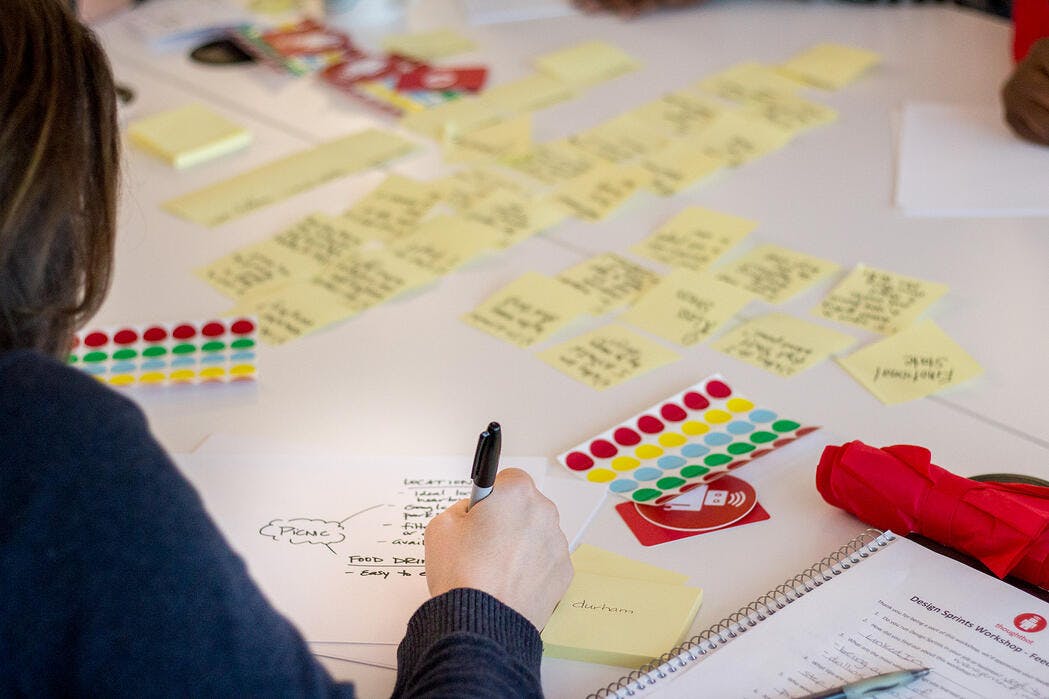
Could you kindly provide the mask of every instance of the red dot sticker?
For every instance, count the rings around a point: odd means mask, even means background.
[[[696,410],[702,410],[707,408],[710,404],[709,400],[701,394],[693,391],[685,394],[683,398],[683,402],[689,409]]]
[[[751,459],[743,460],[732,462],[727,465],[727,470],[734,470],[749,463]]]
[[[181,324],[174,328],[172,335],[174,338],[182,340],[191,338],[195,336],[196,332],[195,328],[188,324]]]
[[[225,328],[223,324],[217,321],[213,321],[205,324],[201,330],[202,334],[207,337],[215,337],[224,334]]]
[[[132,344],[137,341],[138,335],[133,329],[123,329],[114,334],[113,340],[116,344],[123,345],[127,345]]]
[[[615,430],[613,437],[616,442],[617,443],[623,446],[632,446],[640,443],[641,437],[633,429],[622,427]]]
[[[638,426],[641,431],[647,434],[655,434],[661,432],[664,428],[663,423],[655,417],[648,415],[643,415],[638,421]]]
[[[652,504],[658,506],[662,505],[678,497],[681,493],[674,493],[670,494],[664,495],[655,500]]]
[[[728,385],[720,381],[712,380],[706,386],[707,393],[715,398],[725,398],[731,395],[732,391]]]
[[[84,344],[89,347],[100,347],[108,343],[108,336],[104,333],[95,331],[88,334],[84,339]]]
[[[78,336],[74,336],[72,339],[71,343],[70,350],[73,350],[79,347],[81,341],[80,340]]]
[[[159,326],[153,326],[144,331],[143,335],[143,339],[149,342],[159,342],[165,340],[167,337],[167,331],[163,328]]]
[[[578,471],[583,471],[591,468],[594,464],[593,460],[588,456],[580,452],[571,452],[566,456],[565,463],[570,469]]]
[[[614,456],[618,453],[617,447],[607,440],[601,439],[597,439],[592,442],[590,446],[590,450],[593,455],[598,458],[610,458]]]
[[[777,448],[783,447],[792,442],[795,441],[795,438],[791,437],[777,440],[772,445]]]
[[[796,437],[800,438],[801,437],[811,433],[819,429],[818,427],[812,426],[807,427],[802,427],[796,431]]]
[[[663,418],[672,422],[679,422],[683,420],[688,416],[685,410],[676,404],[669,403],[662,406],[660,412]]]
[[[231,324],[231,330],[234,334],[241,335],[248,334],[254,331],[255,327],[254,323],[247,319],[240,319]]]
[[[755,451],[750,454],[751,460],[752,460],[770,453],[774,450],[771,449],[762,449]]]

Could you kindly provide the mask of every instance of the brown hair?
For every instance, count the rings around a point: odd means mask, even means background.
[[[92,33],[80,23],[62,0],[1,0],[0,5],[0,351],[27,347],[61,357],[68,350],[73,332],[99,308],[109,286],[112,264],[119,162],[119,144],[114,87],[108,61]]]

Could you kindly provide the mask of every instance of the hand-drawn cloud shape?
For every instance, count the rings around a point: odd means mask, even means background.
[[[291,519],[274,519],[259,529],[259,533],[278,542],[285,542],[295,545],[304,544],[315,544],[324,545],[335,554],[331,546],[345,540],[345,531],[341,522],[307,518],[295,518]]]

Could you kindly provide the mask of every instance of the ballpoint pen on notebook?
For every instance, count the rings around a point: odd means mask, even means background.
[[[498,468],[501,449],[501,428],[497,422],[490,422],[487,428],[480,435],[475,453],[471,475],[473,483],[469,505],[467,511],[491,493]]]
[[[800,699],[855,699],[872,696],[880,692],[887,691],[906,685],[926,675],[931,671],[927,668],[919,668],[910,670],[898,671],[879,675],[848,683],[833,689],[818,693],[807,695]]]

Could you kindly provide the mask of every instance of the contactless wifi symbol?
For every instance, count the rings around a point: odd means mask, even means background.
[[[745,493],[741,491],[735,491],[730,494],[728,500],[728,504],[733,507],[739,507],[743,505],[747,499]]]

